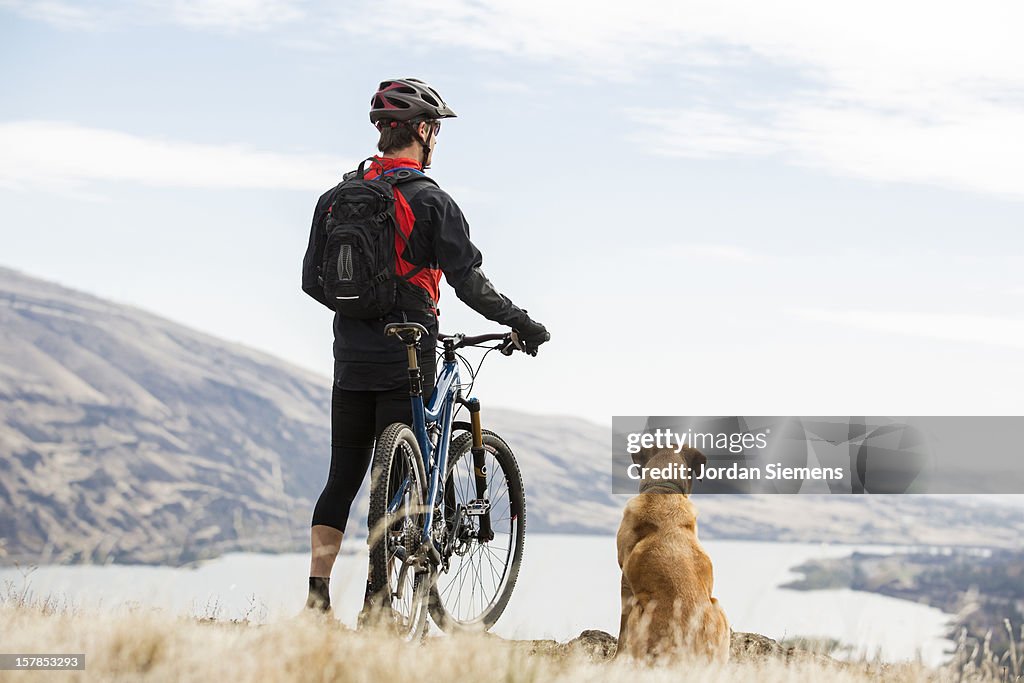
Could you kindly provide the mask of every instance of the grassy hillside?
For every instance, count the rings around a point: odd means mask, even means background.
[[[37,595],[28,582],[6,582],[0,588],[0,652],[44,655],[85,654],[85,670],[42,673],[38,671],[0,671],[0,682],[52,680],[83,681],[154,681],[365,682],[426,680],[447,681],[503,681],[507,683],[588,682],[628,683],[757,681],[767,683],[837,681],[841,683],[943,681],[1002,681],[1016,683],[1024,682],[1024,641],[1013,642],[1009,654],[997,659],[987,647],[979,649],[962,642],[947,666],[933,669],[914,662],[891,664],[865,660],[840,661],[828,656],[832,644],[814,641],[778,642],[757,634],[733,632],[728,664],[712,665],[695,661],[659,661],[652,665],[615,659],[616,642],[612,634],[588,630],[566,643],[549,640],[507,640],[488,634],[458,636],[434,635],[417,645],[402,642],[383,632],[347,629],[335,616],[309,612],[296,605],[294,615],[268,622],[256,603],[241,619],[221,620],[209,603],[201,611],[181,616],[127,602],[115,610],[91,611],[71,602],[62,594]]]
[[[428,680],[447,681],[503,681],[514,683],[577,681],[640,683],[699,681],[819,682],[1007,680],[997,668],[932,670],[917,664],[885,665],[867,662],[841,663],[820,655],[762,646],[764,639],[747,634],[734,634],[732,659],[726,666],[711,666],[693,662],[667,662],[651,667],[610,659],[615,647],[583,638],[562,644],[546,641],[507,641],[493,636],[433,637],[420,647],[404,644],[379,633],[353,632],[333,621],[305,615],[264,625],[247,621],[219,622],[199,617],[175,617],[152,610],[126,610],[118,614],[88,614],[61,606],[55,600],[27,601],[11,589],[0,602],[0,626],[4,652],[85,653],[86,671],[42,674],[36,671],[0,672],[0,682],[49,680],[158,681],[363,682]]]

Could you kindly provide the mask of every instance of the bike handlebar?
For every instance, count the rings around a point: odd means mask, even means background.
[[[498,348],[504,356],[508,356],[518,349],[536,356],[536,348],[526,349],[514,332],[506,332],[469,336],[462,334],[447,335],[439,333],[437,340],[440,344],[455,340],[451,347],[454,350],[469,346],[473,346],[492,341],[501,341],[499,345],[493,348]],[[416,344],[421,337],[427,334],[426,328],[419,324],[409,322],[407,323],[391,323],[385,326],[385,334],[399,337],[405,344]]]
[[[536,348],[526,348],[513,330],[512,332],[467,336],[462,334],[448,335],[439,334],[438,341],[455,340],[453,350],[468,346],[472,346],[492,341],[498,341],[502,343],[492,348],[500,349],[501,355],[510,356],[516,349],[535,356],[537,352]]]
[[[439,342],[443,342],[447,339],[456,339],[455,348],[461,348],[467,346],[471,346],[492,341],[511,341],[511,333],[507,332],[505,333],[493,333],[470,336],[459,334],[452,335],[440,334],[438,336]]]

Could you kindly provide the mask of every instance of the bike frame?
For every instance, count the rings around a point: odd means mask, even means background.
[[[449,444],[460,379],[458,362],[445,360],[437,379],[429,404],[425,405],[421,390],[410,395],[413,420],[412,428],[420,448],[425,472],[429,481],[425,506],[425,517],[420,543],[433,543],[431,536],[435,503],[438,498],[442,472],[446,470]],[[397,512],[409,483],[408,476],[388,505],[388,513]],[[436,455],[427,433],[427,426],[440,423],[440,433]]]

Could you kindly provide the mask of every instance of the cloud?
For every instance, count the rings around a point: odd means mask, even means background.
[[[711,111],[676,110],[630,111],[630,116],[640,127],[630,138],[654,154],[692,158],[767,157],[779,159],[794,165],[824,169],[832,173],[880,181],[921,183],[957,189],[996,194],[1012,198],[1024,198],[1024,140],[1018,132],[1024,127],[1024,114],[982,106],[946,113],[941,121],[923,122],[911,112],[878,111],[803,102],[782,104],[763,111],[760,117],[728,115]]]
[[[898,3],[877,0],[839,5],[806,0],[752,3],[741,0],[636,1],[596,6],[584,1],[521,0],[515,3],[438,0],[427,5],[409,0],[396,0],[363,15],[357,31],[372,34],[400,18],[418,27],[418,38],[446,48],[459,47],[546,62],[557,61],[592,80],[630,80],[644,106],[626,106],[622,111],[634,125],[633,140],[646,144],[653,153],[697,158],[767,156],[840,174],[891,182],[914,182],[1024,198],[1024,52],[1017,28],[1024,25],[1024,4],[987,0],[966,4],[910,0]]]
[[[334,183],[341,172],[353,164],[341,159],[319,155],[262,151],[241,145],[212,145],[137,136],[117,131],[89,128],[61,122],[27,121],[0,123],[0,187],[15,189],[46,188],[78,192],[95,181],[125,182],[164,187],[274,189],[279,190],[322,190]]]
[[[0,0],[0,6],[30,19],[42,21],[63,29],[95,30],[135,24],[171,24],[196,29],[214,30],[227,33],[264,31],[299,20],[305,16],[302,2],[295,0],[143,0],[139,2],[97,2],[72,4],[58,0]]]
[[[162,8],[168,15],[171,21],[188,27],[222,29],[232,32],[241,31],[266,31],[278,25],[292,22],[303,18],[305,14],[298,4],[289,0],[176,0],[172,2],[156,2],[153,6]]]
[[[101,18],[97,12],[88,8],[56,0],[0,0],[0,9],[7,9],[30,19],[44,22],[63,29],[95,29],[101,24]]]
[[[1024,319],[961,314],[844,310],[834,311],[818,309],[794,309],[791,314],[805,319],[882,333],[923,337],[942,340],[1024,348]]]
[[[947,84],[981,76],[985,81],[1020,80],[1020,50],[1016,48],[1024,7],[995,0],[983,0],[969,5],[911,0],[896,4],[880,0],[838,6],[809,0],[784,0],[768,3],[750,3],[743,0],[643,0],[595,5],[585,0],[521,0],[515,3],[439,0],[426,4],[413,0],[394,0],[386,4],[358,5],[360,29],[369,33],[390,25],[398,18],[418,27],[418,40],[541,59],[558,59],[603,71],[616,64],[636,73],[653,63],[731,65],[766,61],[800,69],[805,74],[822,76],[849,91],[874,94],[886,89],[894,100],[914,100],[918,90],[931,84]]]
[[[498,93],[518,95],[529,94],[532,90],[531,85],[527,82],[491,78],[486,80],[481,84],[482,88],[489,91]]]
[[[785,145],[774,128],[752,121],[745,121],[736,116],[708,109],[702,110],[678,110],[629,108],[625,111],[631,119],[641,125],[641,129],[631,135],[631,139],[644,147],[649,153],[694,158],[713,158],[726,156],[769,155],[780,153]]]
[[[593,3],[583,0],[518,0],[514,3],[476,0],[393,0],[383,3],[354,0],[343,5],[302,0],[184,0],[74,4],[55,0],[0,0],[0,6],[58,25],[102,26],[137,23],[163,23],[221,32],[272,31],[276,44],[325,48],[355,37],[390,35],[400,25],[415,27],[417,51],[438,50],[464,61],[466,52],[557,66],[549,71],[561,79],[605,87],[609,110],[624,117],[629,138],[646,146],[648,153],[695,158],[763,157],[842,175],[888,182],[913,182],[1016,198],[1024,197],[1024,53],[1019,27],[1024,25],[1024,3],[989,0],[968,3],[873,0],[840,4],[808,0],[779,0],[757,4],[742,0],[633,0],[627,3]],[[514,79],[499,74],[484,86],[498,90],[517,87]]]

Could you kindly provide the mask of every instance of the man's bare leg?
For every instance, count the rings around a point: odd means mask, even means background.
[[[331,573],[342,543],[343,533],[337,529],[326,525],[313,525],[311,529],[310,589],[306,607],[315,608],[325,611],[330,610],[329,583]]]
[[[343,533],[335,528],[325,525],[313,525],[311,529],[311,545],[312,551],[311,555],[310,572],[310,577],[324,577],[329,578],[342,542]]]

